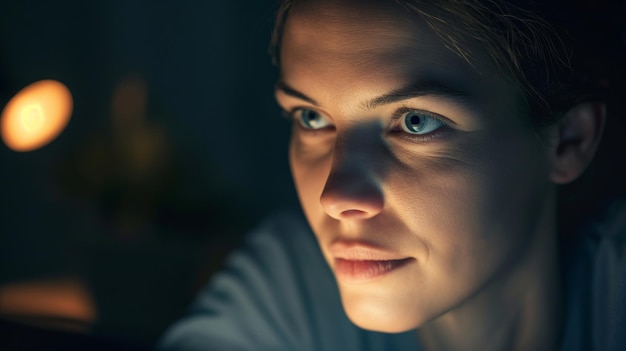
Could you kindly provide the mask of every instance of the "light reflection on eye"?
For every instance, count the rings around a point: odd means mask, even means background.
[[[321,129],[332,125],[332,123],[325,117],[321,114],[315,111],[309,109],[303,108],[299,108],[295,113],[295,117],[302,127],[306,129],[315,130]]]
[[[444,123],[438,119],[432,117],[425,113],[418,111],[409,111],[404,114],[401,118],[401,126],[404,131],[410,134],[418,135],[422,135],[430,133],[444,126]]]

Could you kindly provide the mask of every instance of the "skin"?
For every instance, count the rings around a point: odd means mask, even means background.
[[[559,135],[557,127],[538,134],[532,126],[523,106],[521,88],[501,74],[478,47],[474,47],[471,65],[446,48],[439,38],[415,15],[393,4],[374,1],[303,1],[294,6],[287,19],[281,48],[281,75],[276,94],[277,102],[295,118],[290,147],[290,163],[301,205],[333,272],[336,264],[329,247],[339,240],[364,242],[414,260],[378,279],[361,283],[337,281],[347,317],[362,328],[385,332],[401,332],[417,328],[419,341],[427,350],[554,349],[560,337],[562,307],[556,229],[556,173],[561,183],[575,178],[570,168],[559,169],[560,156],[556,154]],[[465,92],[457,95],[425,94],[371,107],[370,101],[414,82],[438,81]],[[427,111],[441,117],[447,125],[419,137],[402,130],[402,119],[394,118],[404,111]],[[306,129],[299,121],[301,111],[311,111],[324,128]],[[581,167],[582,161],[569,158],[571,164]]]

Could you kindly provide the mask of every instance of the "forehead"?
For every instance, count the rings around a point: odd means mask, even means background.
[[[354,47],[354,38],[360,38],[357,45],[370,44],[384,48],[392,48],[398,46],[412,46],[414,40],[419,38],[415,36],[415,30],[420,31],[420,24],[405,10],[392,2],[374,1],[363,1],[359,2],[343,0],[335,1],[306,1],[296,1],[286,22],[286,30],[294,44],[309,42],[313,40],[325,39],[326,49],[332,52],[340,51],[347,46]],[[384,38],[384,42],[378,41]]]
[[[352,1],[323,1],[298,1],[287,18],[283,40],[283,56],[287,56],[293,62],[303,62],[308,64],[319,63],[326,65],[341,62],[348,62],[356,68],[365,69],[395,66],[394,63],[403,61],[409,58],[417,59],[416,50],[437,55],[437,38],[429,34],[423,24],[405,10],[390,2],[374,1],[367,1],[356,3]],[[286,60],[287,67],[290,61]]]
[[[340,91],[346,94],[354,93],[356,87],[349,84],[357,82],[363,83],[362,77],[367,77],[367,82],[376,82],[376,89],[392,89],[415,80],[443,81],[451,82],[460,89],[471,90],[476,93],[486,95],[501,90],[505,84],[510,91],[512,85],[496,69],[487,55],[477,47],[467,46],[473,56],[467,60],[446,46],[439,36],[420,19],[419,15],[391,1],[373,0],[366,1],[344,0],[307,0],[296,2],[286,20],[281,46],[281,77],[291,86],[315,88],[317,82],[320,86],[336,87],[332,94]],[[361,92],[366,93],[371,84],[361,84]],[[310,79],[315,76],[315,82]]]

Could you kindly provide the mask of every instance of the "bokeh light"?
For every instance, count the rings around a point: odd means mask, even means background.
[[[68,88],[60,82],[53,80],[43,80],[31,84],[20,91],[9,101],[2,112],[1,121],[1,133],[3,141],[11,150],[22,152],[34,150],[46,145],[56,138],[68,124],[73,108],[73,102],[71,94]]]

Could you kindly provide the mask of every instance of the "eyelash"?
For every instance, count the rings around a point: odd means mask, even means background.
[[[451,123],[447,118],[432,112],[403,106],[396,110],[393,115],[390,123],[389,132],[399,137],[415,143],[425,143],[437,139],[450,130]],[[421,135],[411,134],[404,131],[400,125],[402,121],[401,118],[406,112],[417,112],[442,123],[442,126],[430,133]],[[298,125],[299,129],[307,133],[317,133],[323,130],[307,129],[300,126],[299,122],[295,120],[295,114],[302,109],[310,109],[307,107],[295,107],[288,111],[281,108],[281,116],[287,120]]]

